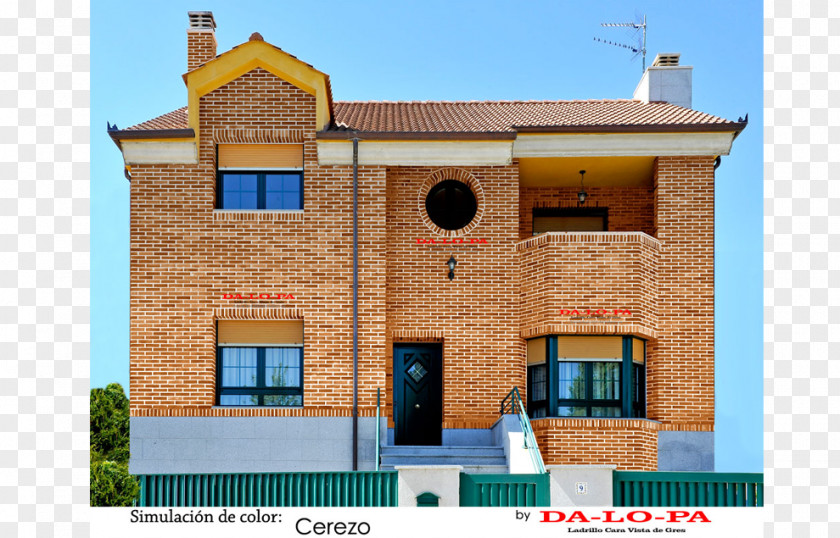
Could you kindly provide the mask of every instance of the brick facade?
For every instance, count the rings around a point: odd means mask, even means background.
[[[504,166],[359,166],[359,324],[359,415],[374,416],[377,389],[383,389],[385,415],[393,428],[393,345],[400,342],[439,342],[443,349],[443,428],[489,428],[498,418],[499,401],[515,386],[526,394],[526,339],[549,334],[637,335],[647,340],[647,419],[535,419],[532,424],[546,464],[615,464],[621,469],[656,470],[658,431],[713,431],[714,427],[714,157],[657,157],[649,187],[588,187],[590,206],[609,210],[609,233],[531,234],[534,207],[576,207],[576,188],[521,187],[517,159]],[[269,416],[347,417],[352,411],[352,255],[352,166],[319,164],[315,96],[259,66],[199,98],[198,164],[134,164],[131,168],[131,413],[133,417],[202,417]],[[302,408],[216,407],[216,321],[222,319],[301,319],[304,325],[304,404]],[[216,206],[216,148],[219,143],[302,143],[305,179],[303,211],[221,211]],[[450,177],[468,184],[478,199],[478,215],[464,230],[445,232],[430,223],[422,204],[429,187]],[[189,31],[188,67],[192,70],[215,56],[215,37],[211,31]],[[561,309],[627,309],[620,319],[582,323],[560,313]],[[294,299],[273,300],[224,299],[230,293],[289,293]],[[457,260],[454,281],[447,278],[449,256]],[[468,244],[440,244],[443,239],[462,239]]]
[[[256,69],[201,98],[200,165],[148,165],[132,167],[131,204],[131,402],[133,415],[306,415],[349,415],[352,403],[352,170],[347,167],[318,167],[315,145],[314,97],[261,69]],[[275,319],[277,309],[288,311],[290,318],[305,320],[305,409],[214,409],[216,374],[215,322],[219,311],[232,307],[251,309],[253,319]],[[215,134],[239,130],[251,133],[253,138],[288,137],[304,143],[305,191],[303,212],[267,212],[256,220],[253,213],[239,213],[245,220],[215,210]],[[359,357],[361,414],[372,414],[377,386],[384,388],[385,319],[380,313],[384,308],[385,282],[385,170],[381,167],[367,167],[359,173],[360,221],[360,301],[373,307],[361,309]],[[262,291],[292,293],[295,301],[242,301],[222,299],[225,293]]]
[[[545,419],[533,421],[534,433],[546,464],[585,465],[616,465],[621,470],[638,470],[651,471],[657,469],[657,425],[648,421],[620,419]]]
[[[443,343],[444,353],[443,375],[444,427],[489,427],[498,417],[498,403],[515,386],[523,387],[525,383],[524,341],[518,337],[518,288],[519,270],[514,249],[518,237],[517,222],[518,173],[515,165],[504,167],[473,167],[460,170],[470,174],[484,191],[479,223],[466,234],[456,234],[464,239],[485,239],[487,244],[445,246],[436,244],[418,244],[417,239],[440,238],[425,225],[416,199],[432,185],[427,180],[437,169],[398,167],[388,169],[387,206],[387,326],[390,330],[386,351],[389,376],[388,393],[391,387],[392,342],[395,334],[403,333],[401,340],[418,341],[417,336],[432,332]],[[453,254],[458,261],[453,282],[448,280],[446,261]]]
[[[589,197],[585,207],[606,208],[608,211],[608,231],[640,231],[654,237],[653,188],[641,187],[586,187]],[[547,187],[521,187],[519,201],[520,207],[519,216],[520,238],[524,240],[531,237],[533,228],[533,208],[578,208],[577,193],[580,189],[572,187],[551,188]]]
[[[212,59],[216,56],[217,45],[214,31],[207,29],[191,29],[187,31],[188,50],[187,59],[187,71],[190,71]]]
[[[714,419],[714,157],[659,157],[655,167],[655,208],[657,235],[663,246],[660,258],[659,297],[659,338],[652,343],[648,371],[648,417],[666,423],[701,426],[709,431],[713,431]]]
[[[576,323],[564,310],[607,310],[613,315],[617,309],[631,313],[605,316],[606,321],[594,323],[601,334],[636,334],[645,338],[656,336],[658,305],[658,270],[661,245],[657,240],[642,233],[632,232],[607,235],[596,233],[577,232],[561,234],[545,234],[520,242],[517,246],[520,256],[522,301],[521,330],[524,337],[533,337],[549,334],[592,334],[591,321]]]

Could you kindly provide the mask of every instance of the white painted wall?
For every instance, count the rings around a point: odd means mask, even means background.
[[[497,446],[503,446],[510,474],[532,474],[538,472],[534,465],[529,451],[524,445],[524,433],[521,428],[518,416],[514,415],[502,415],[494,425],[493,430],[494,439]]]

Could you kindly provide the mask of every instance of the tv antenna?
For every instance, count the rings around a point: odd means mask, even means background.
[[[636,46],[604,40],[596,37],[593,40],[603,43],[631,50],[634,54],[631,60],[635,59],[640,53],[642,57],[642,71],[644,72],[646,68],[646,15],[643,15],[640,22],[601,23],[601,27],[628,28],[634,28],[636,35],[641,28],[642,33],[641,37],[637,42]]]

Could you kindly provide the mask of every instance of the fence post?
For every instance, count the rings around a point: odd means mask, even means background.
[[[613,506],[613,473],[616,468],[616,465],[547,465],[546,468],[550,475],[550,486],[551,506]]]
[[[439,507],[458,507],[460,503],[460,474],[463,469],[461,465],[433,465],[427,466],[419,465],[415,466],[396,466],[395,468],[398,472],[398,507],[417,507],[417,497],[425,493],[433,493],[439,497]]]

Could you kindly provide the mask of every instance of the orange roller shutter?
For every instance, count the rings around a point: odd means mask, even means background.
[[[622,359],[622,337],[600,336],[563,336],[558,338],[558,358],[595,359]]]
[[[218,167],[223,168],[303,168],[303,144],[218,144]]]
[[[217,338],[218,344],[283,344],[288,345],[303,344],[303,322],[299,320],[284,321],[264,320],[219,320],[218,325],[218,333]]]

